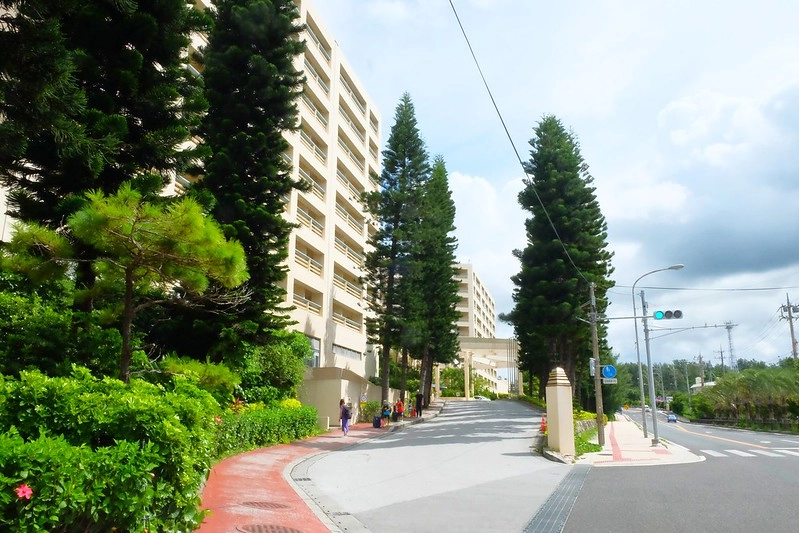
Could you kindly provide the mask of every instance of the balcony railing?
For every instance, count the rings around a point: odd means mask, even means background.
[[[363,297],[363,288],[347,280],[341,276],[335,273],[334,277],[333,282],[335,286],[345,291],[351,295],[359,299]]]
[[[345,152],[361,171],[365,170],[365,164],[359,160],[353,152],[343,141],[339,139],[338,143],[340,148]]]
[[[343,240],[339,238],[335,238],[334,246],[336,250],[337,250],[343,254],[351,260],[358,266],[362,266],[365,258],[365,256],[359,252],[347,245]]]
[[[326,163],[327,159],[327,152],[319,147],[313,139],[305,132],[301,130],[300,135],[302,140],[314,153],[321,162]]]
[[[294,304],[299,308],[304,309],[314,314],[321,316],[322,312],[322,305],[318,303],[298,295],[294,295],[293,300]]]
[[[347,93],[348,93],[352,100],[364,115],[366,115],[366,110],[365,106],[361,102],[359,98],[358,98],[353,90],[344,78],[345,77],[341,76],[339,78],[342,85]]]
[[[334,322],[354,330],[358,331],[362,331],[362,323],[358,321],[348,318],[340,313],[332,312],[332,318]]]
[[[322,114],[316,106],[307,95],[303,94],[302,97],[304,103],[312,112],[320,123],[326,128],[327,128],[329,122],[327,118]]]
[[[351,228],[360,233],[364,232],[363,231],[364,225],[363,221],[360,221],[351,215],[344,207],[339,204],[336,204],[336,212],[340,217],[346,221]]]
[[[305,28],[311,38],[315,43],[320,51],[327,60],[328,62],[331,60],[331,56],[327,49],[324,46],[320,40],[313,31],[307,24]]]
[[[314,218],[306,211],[298,207],[297,210],[297,218],[300,224],[308,228],[319,237],[323,237],[324,233],[324,225]]]
[[[297,250],[295,253],[295,261],[299,264],[303,266],[310,271],[315,274],[321,276],[323,267],[322,263],[318,261],[313,259],[302,251]]]
[[[358,190],[342,172],[341,170],[337,170],[337,178],[339,182],[346,190],[350,195],[353,199],[359,200],[362,194]]]
[[[365,134],[361,133],[356,124],[344,110],[345,109],[340,109],[339,111],[341,115],[344,119],[349,125],[352,131],[360,138],[362,142],[366,141]]]
[[[311,185],[311,190],[319,199],[324,200],[325,192],[324,187],[315,180],[313,178],[310,174],[301,168],[299,170],[299,175],[306,181]]]
[[[329,86],[318,73],[314,67],[306,60],[304,64],[308,72],[310,78],[314,79],[320,87],[324,92],[325,94],[329,94]]]

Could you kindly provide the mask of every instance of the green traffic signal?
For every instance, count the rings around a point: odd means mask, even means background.
[[[673,310],[659,311],[661,310],[653,312],[653,318],[657,320],[668,319],[679,319],[683,318],[683,314],[681,310]]]

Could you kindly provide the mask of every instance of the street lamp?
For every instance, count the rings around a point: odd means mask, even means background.
[[[639,372],[639,380],[641,400],[643,434],[645,439],[648,437],[646,425],[646,417],[644,408],[645,404],[645,397],[643,381],[643,374],[640,354],[636,315],[635,292],[635,288],[637,284],[642,278],[655,273],[668,270],[679,270],[683,268],[684,264],[676,264],[668,267],[650,271],[640,276],[634,283],[631,291],[633,307],[633,313],[635,328],[635,340],[637,360]],[[656,413],[656,406],[653,402],[653,418]]]

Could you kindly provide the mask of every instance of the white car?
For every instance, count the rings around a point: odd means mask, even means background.
[[[490,401],[492,400],[488,398],[480,395],[473,396],[475,401]]]

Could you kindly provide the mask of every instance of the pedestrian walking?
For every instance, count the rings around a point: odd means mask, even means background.
[[[420,390],[416,395],[415,397],[416,403],[416,416],[418,417],[422,417],[423,399],[423,395]]]
[[[349,431],[349,424],[351,417],[351,413],[349,408],[346,404],[344,399],[340,399],[340,415],[341,425],[342,431],[344,436],[347,436]]]
[[[382,414],[383,427],[388,427],[392,411],[390,404],[387,401],[383,403],[381,414]]]
[[[399,420],[402,420],[404,416],[404,404],[401,397],[396,401],[395,407],[395,411]]]

